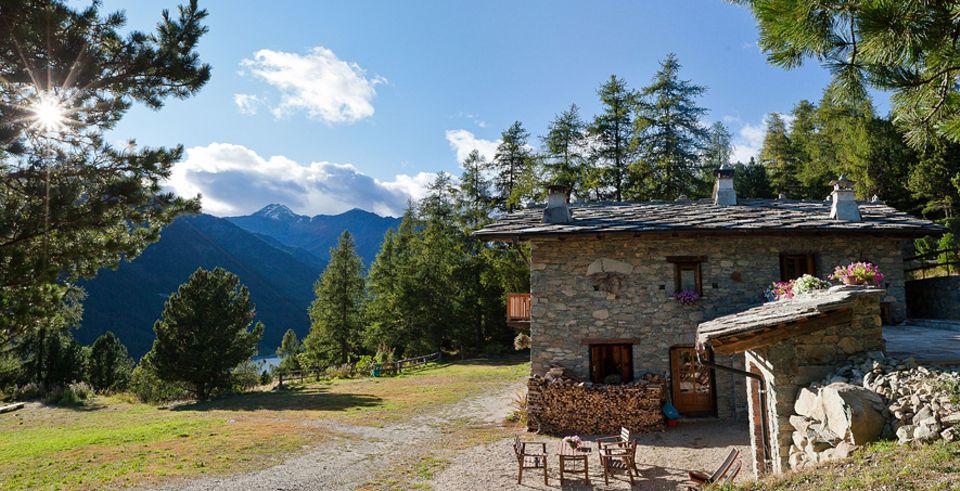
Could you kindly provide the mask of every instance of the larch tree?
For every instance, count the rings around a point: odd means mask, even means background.
[[[535,161],[532,149],[528,146],[529,133],[518,120],[501,134],[501,140],[490,166],[493,174],[494,200],[500,210],[511,212],[522,205],[525,199],[532,197],[535,191]]]
[[[340,236],[337,244],[330,252],[330,259],[324,271],[314,287],[316,298],[308,309],[311,320],[311,329],[304,342],[305,349],[317,359],[336,360],[343,364],[348,363],[350,354],[361,337],[362,327],[362,312],[365,295],[362,259],[357,254],[353,237],[346,229]]]
[[[710,126],[702,156],[700,181],[701,181],[701,190],[699,194],[703,196],[711,196],[717,170],[724,164],[730,164],[733,149],[732,144],[732,136],[729,131],[723,123],[719,121]]]
[[[280,345],[276,351],[276,355],[280,358],[280,362],[278,368],[283,371],[296,371],[302,368],[299,361],[299,356],[302,350],[302,346],[293,329],[288,329],[284,334]]]
[[[104,134],[114,129],[135,102],[159,110],[167,98],[187,98],[201,89],[210,77],[210,67],[200,61],[195,48],[207,29],[203,23],[207,14],[193,0],[174,14],[164,10],[155,32],[125,29],[126,18],[122,12],[101,14],[99,2],[77,9],[73,3],[54,0],[0,0],[0,145],[0,350],[5,350],[23,340],[28,331],[50,323],[76,279],[93,277],[100,268],[116,266],[122,259],[131,260],[158,238],[160,229],[180,213],[199,211],[199,200],[182,200],[160,187],[183,154],[181,147],[136,147],[132,143],[118,149]]]
[[[675,54],[670,53],[662,62],[650,85],[642,88],[638,102],[633,145],[638,151],[639,161],[630,167],[629,199],[675,199],[682,195],[691,197],[697,193],[700,159],[708,133],[701,123],[701,119],[706,113],[706,109],[698,105],[696,99],[705,92],[707,88],[679,78],[680,65]]]
[[[597,169],[602,169],[602,177],[594,186],[595,198],[602,199],[604,188],[609,187],[611,191],[611,198],[616,201],[623,201],[629,166],[635,157],[630,144],[634,129],[633,114],[636,101],[636,93],[629,89],[625,81],[612,74],[610,78],[597,91],[601,104],[601,112],[595,116],[588,128],[588,134],[592,141],[592,159]]]
[[[483,174],[490,164],[478,150],[473,150],[461,164],[464,170],[459,182],[459,192],[457,196],[457,204],[463,224],[466,229],[477,229],[489,222],[489,216],[492,209],[492,198],[490,194],[490,182]]]
[[[184,385],[199,400],[205,400],[218,391],[230,388],[233,383],[232,371],[255,354],[264,329],[263,323],[254,323],[255,309],[250,301],[249,292],[236,275],[218,267],[213,270],[197,269],[165,302],[161,318],[153,325],[156,337],[149,356],[158,377],[171,383]]]
[[[573,103],[568,109],[555,116],[549,125],[547,133],[542,139],[544,166],[546,178],[551,184],[563,186],[577,195],[587,197],[589,193],[589,187],[583,185],[587,172],[587,162],[585,154],[585,126],[579,114],[579,108]]]

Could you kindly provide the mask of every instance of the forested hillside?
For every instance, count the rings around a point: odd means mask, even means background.
[[[147,248],[141,256],[129,263],[122,263],[117,270],[102,270],[95,279],[82,284],[88,295],[84,303],[84,317],[76,338],[82,343],[90,343],[106,330],[114,332],[127,347],[133,356],[138,357],[147,351],[154,339],[153,324],[159,317],[166,298],[198,268],[212,269],[219,266],[236,274],[250,290],[258,319],[267,326],[261,344],[269,354],[289,327],[304,334],[309,324],[306,309],[312,299],[312,286],[321,271],[317,266],[305,262],[225,220],[207,215],[181,217],[163,230],[160,241]]]
[[[270,204],[257,212],[247,216],[229,217],[225,219],[246,230],[272,238],[284,246],[302,249],[317,257],[325,264],[329,256],[329,251],[336,243],[337,238],[343,230],[349,230],[355,238],[357,250],[365,265],[369,266],[380,247],[385,231],[399,224],[399,219],[391,217],[383,217],[363,210],[355,209],[336,215],[317,215],[313,217],[298,215],[282,204]]]

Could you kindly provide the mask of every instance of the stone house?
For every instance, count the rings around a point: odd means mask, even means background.
[[[474,233],[480,240],[529,242],[531,250],[529,325],[533,374],[542,375],[554,365],[581,379],[595,383],[632,381],[649,372],[668,375],[670,399],[684,416],[741,416],[747,408],[743,376],[712,370],[698,364],[694,347],[697,324],[763,303],[762,292],[773,282],[811,274],[824,278],[838,265],[857,260],[875,262],[886,275],[881,307],[885,322],[898,322],[906,317],[902,249],[903,241],[943,231],[939,226],[898,211],[878,201],[856,202],[850,182],[841,176],[830,199],[823,202],[787,200],[739,200],[734,193],[732,168],[720,169],[712,199],[571,205],[564,190],[551,189],[547,207],[517,211]],[[701,298],[690,306],[679,303],[674,294],[684,290],[696,292]],[[744,367],[743,355],[716,355],[716,363]]]

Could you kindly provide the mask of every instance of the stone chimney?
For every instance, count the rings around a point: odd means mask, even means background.
[[[737,198],[734,186],[734,168],[728,164],[724,162],[717,171],[717,178],[713,192],[713,202],[715,205],[728,206],[737,205]]]
[[[847,179],[845,175],[841,174],[837,180],[831,182],[834,186],[834,190],[832,194],[832,205],[830,217],[832,219],[855,222],[861,221],[861,217],[858,205],[856,201],[853,189],[854,182]]]
[[[543,217],[542,222],[546,224],[567,224],[573,221],[572,215],[569,206],[569,191],[566,187],[558,185],[552,185],[547,188],[548,192],[548,200],[547,205],[543,212]]]

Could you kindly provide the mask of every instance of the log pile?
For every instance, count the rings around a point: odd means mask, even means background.
[[[665,396],[666,385],[663,376],[650,374],[636,381],[620,385],[604,385],[572,380],[554,369],[544,377],[532,376],[528,383],[528,425],[532,431],[537,425],[542,433],[556,435],[577,434],[590,435],[619,433],[621,427],[625,427],[634,432],[654,431],[663,429],[664,423],[661,406]]]

